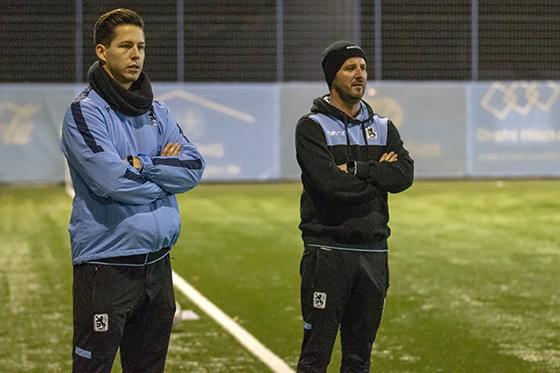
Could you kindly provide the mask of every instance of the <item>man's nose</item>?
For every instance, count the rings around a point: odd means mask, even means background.
[[[140,58],[140,52],[138,48],[138,46],[137,48],[136,46],[132,48],[132,56],[131,54],[132,59],[136,60],[136,59]]]
[[[366,70],[360,67],[358,67],[355,71],[355,77],[364,77],[366,73]]]

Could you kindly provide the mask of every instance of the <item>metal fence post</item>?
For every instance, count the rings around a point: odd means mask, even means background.
[[[375,0],[374,30],[375,34],[374,36],[375,38],[374,52],[375,56],[374,58],[375,68],[375,80],[382,80],[382,7],[381,0]]]
[[[478,15],[479,17],[478,8],[478,0],[472,0],[471,3],[471,80],[475,81],[479,79],[478,63],[479,51],[479,45],[478,30],[479,22]]]
[[[83,80],[83,0],[76,0],[75,3],[75,79],[76,83],[81,83]]]
[[[283,0],[277,0],[276,3],[276,81],[284,81],[284,16],[284,4]]]
[[[178,0],[177,3],[177,82],[185,82],[185,51],[184,24],[184,0]]]

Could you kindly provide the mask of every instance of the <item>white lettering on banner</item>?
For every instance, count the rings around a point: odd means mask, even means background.
[[[205,176],[232,176],[239,175],[241,172],[241,167],[237,165],[230,165],[220,166],[206,165],[205,171],[204,172]]]
[[[538,163],[543,162],[547,162],[560,161],[560,152],[530,153],[532,154],[522,153],[515,153],[509,152],[507,153],[492,153],[478,154],[477,159],[481,162],[536,162]]]
[[[519,141],[519,136],[518,131],[514,129],[510,130],[506,130],[502,129],[498,130],[494,130],[485,128],[478,128],[476,132],[476,138],[477,142],[482,143],[488,142],[501,143],[510,143]]]
[[[505,130],[506,129],[495,130],[484,128],[478,128],[476,132],[476,141],[479,143],[489,143],[487,142],[496,143],[547,143],[560,142],[560,130],[550,129],[523,129],[519,130],[515,129],[511,129]]]
[[[441,144],[437,143],[420,143],[408,142],[405,146],[409,151],[413,158],[417,156],[425,158],[438,158],[442,157],[442,149]]]
[[[543,130],[535,129],[523,129],[520,134],[520,138],[522,142],[544,142],[542,143],[551,142],[560,142],[560,130],[547,129]]]
[[[220,143],[215,143],[213,144],[197,144],[197,147],[200,152],[203,156],[205,158],[223,158],[225,154],[224,144]]]
[[[34,128],[34,120],[36,115],[40,110],[40,106],[31,104],[17,104],[9,102],[0,102],[0,137],[5,144],[13,144],[22,145],[28,143],[32,132]]]

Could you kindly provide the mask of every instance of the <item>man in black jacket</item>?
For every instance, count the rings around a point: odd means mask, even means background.
[[[341,41],[333,44],[324,51],[322,65],[330,93],[314,100],[311,112],[299,120],[296,131],[297,159],[302,171],[301,220],[300,227],[305,248],[301,262],[301,302],[304,325],[302,349],[297,368],[298,372],[325,372],[330,360],[333,346],[339,327],[341,332],[342,356],[341,372],[369,372],[372,345],[379,327],[389,281],[387,254],[387,239],[390,234],[388,208],[388,192],[397,193],[411,187],[413,180],[413,161],[404,147],[397,129],[391,121],[375,114],[369,105],[361,99],[365,92],[367,81],[366,55],[360,47],[350,42]]]

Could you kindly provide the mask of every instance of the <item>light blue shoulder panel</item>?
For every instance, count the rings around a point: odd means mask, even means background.
[[[340,120],[321,113],[309,115],[309,118],[319,124],[324,131],[326,140],[328,146],[343,145],[347,145],[346,135],[344,127],[344,123]],[[387,142],[388,119],[374,115],[372,119],[365,124],[365,129],[368,145],[372,145],[384,146]],[[361,125],[357,123],[349,123],[348,128],[348,135],[350,139],[350,145],[365,145],[364,137],[362,132]]]

